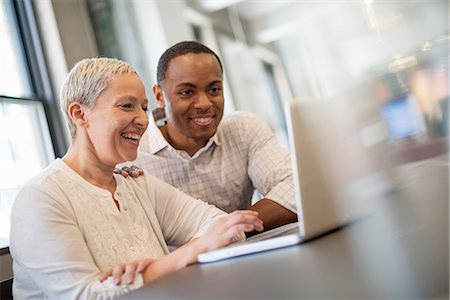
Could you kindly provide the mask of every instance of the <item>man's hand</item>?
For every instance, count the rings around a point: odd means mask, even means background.
[[[259,213],[259,218],[263,221],[264,225],[264,230],[266,231],[286,224],[298,221],[297,214],[291,211],[272,200],[264,198],[254,204],[250,209]],[[249,237],[259,233],[255,231],[253,232],[247,232],[245,236]]]
[[[133,165],[134,166],[128,167],[126,166],[121,169],[120,168],[116,168],[114,169],[114,173],[119,174],[126,178],[127,177],[130,175],[130,176],[135,178],[140,176],[144,174],[144,170],[138,167]]]

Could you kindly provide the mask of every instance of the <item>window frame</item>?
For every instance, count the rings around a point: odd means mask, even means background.
[[[60,116],[59,109],[58,97],[53,91],[48,70],[47,58],[45,56],[41,38],[36,18],[35,8],[32,0],[4,0],[8,11],[8,18],[12,17],[12,22],[13,30],[18,34],[17,39],[23,59],[25,64],[26,74],[24,74],[28,79],[31,91],[31,95],[22,97],[12,97],[8,95],[0,95],[4,98],[14,99],[18,101],[25,100],[41,102],[43,107],[49,132],[53,150],[55,157],[62,157],[67,150],[68,146],[64,130],[65,126],[63,121]],[[9,247],[2,247],[0,250],[0,255],[9,254]]]
[[[63,156],[67,150],[68,146],[65,138],[64,127],[65,126],[60,117],[59,110],[58,96],[53,91],[48,70],[47,58],[45,56],[36,18],[35,9],[32,0],[7,0],[5,1],[12,2],[16,18],[19,34],[19,38],[22,42],[25,61],[28,68],[32,91],[32,95],[28,100],[38,101],[42,102],[46,116],[54,151],[57,157]]]

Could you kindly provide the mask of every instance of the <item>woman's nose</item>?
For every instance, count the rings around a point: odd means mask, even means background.
[[[136,123],[140,126],[144,128],[148,128],[147,127],[149,123],[147,112],[143,109],[140,109],[136,118]]]

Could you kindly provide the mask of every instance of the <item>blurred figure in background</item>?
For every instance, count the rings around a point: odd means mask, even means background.
[[[411,85],[412,92],[416,95],[427,126],[428,133],[431,138],[435,138],[448,136],[448,129],[449,125],[448,120],[449,85],[448,70],[449,59],[448,56],[449,36],[442,36],[432,41],[427,42],[422,46],[421,53],[421,64],[416,73],[412,76]]]
[[[449,100],[448,85],[448,56],[447,52],[448,36],[443,36],[426,43],[413,55],[397,57],[389,66],[390,73],[385,74],[378,79],[377,84],[378,98],[380,102],[380,111],[387,129],[388,138],[396,148],[396,154],[405,162],[419,160],[439,155],[448,151],[448,104]]]

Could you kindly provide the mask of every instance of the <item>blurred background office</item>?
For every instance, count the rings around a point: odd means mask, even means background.
[[[341,101],[355,110],[359,141],[362,146],[376,148],[384,154],[383,164],[389,168],[444,155],[448,148],[448,88],[449,4],[447,0],[278,1],[148,0],[0,0],[0,213],[1,281],[11,277],[10,259],[8,255],[9,233],[9,214],[15,195],[25,181],[37,173],[56,157],[62,156],[67,149],[69,138],[58,105],[59,89],[69,69],[82,58],[100,56],[119,58],[135,66],[144,80],[151,105],[156,106],[150,88],[156,80],[156,66],[158,58],[167,47],[182,40],[197,40],[207,45],[219,54],[225,66],[225,114],[234,110],[252,111],[268,121],[282,144],[289,149],[283,106],[292,99],[307,102]]]

